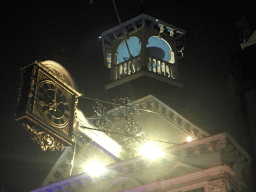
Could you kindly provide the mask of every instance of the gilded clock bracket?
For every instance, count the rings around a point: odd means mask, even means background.
[[[41,149],[44,151],[48,150],[48,149],[53,151],[58,150],[63,150],[65,147],[62,142],[58,140],[46,133],[42,131],[37,131],[35,127],[33,125],[32,127],[29,125],[25,123],[22,124],[24,128],[25,129],[30,132],[31,136],[31,138],[34,142],[39,144]]]

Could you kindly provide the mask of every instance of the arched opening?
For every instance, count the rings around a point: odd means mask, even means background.
[[[164,39],[160,38],[157,36],[153,36],[148,39],[148,44],[146,45],[147,51],[148,54],[158,58],[165,61],[170,62],[171,60],[171,51],[172,51],[170,46]]]
[[[141,46],[139,38],[132,36],[131,38],[130,36],[128,40],[127,38],[127,42],[129,49],[129,50],[132,56],[135,57],[139,55],[141,50]],[[117,49],[117,63],[121,63],[129,59],[131,59],[130,58],[127,47],[124,39],[120,44]]]
[[[173,63],[174,59],[174,54],[172,54],[172,50],[170,46],[164,39],[160,38],[157,36],[153,36],[148,39],[148,43],[146,46],[148,56],[149,55],[153,57],[150,59],[149,60],[148,70],[157,73],[166,75],[167,71],[166,68],[168,65],[167,63],[158,61],[157,62],[157,58],[160,59],[169,63]],[[150,61],[154,62],[151,65]]]

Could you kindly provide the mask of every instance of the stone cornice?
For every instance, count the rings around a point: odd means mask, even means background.
[[[197,180],[205,178],[208,180],[209,180],[214,176],[222,177],[224,173],[226,173],[231,176],[235,176],[235,174],[230,167],[226,166],[217,166],[219,167],[215,167],[201,171],[181,176],[175,178],[162,181],[159,181],[137,187],[135,191],[135,189],[126,190],[126,192],[136,191],[137,192],[143,191],[144,192],[154,191],[156,189],[163,189],[168,188],[168,190],[171,185],[172,190],[173,189],[175,189],[175,185],[178,185],[184,183],[188,183],[194,180]],[[215,183],[212,182],[212,186],[216,186]]]
[[[210,135],[190,122],[175,111],[159,100],[155,97],[151,95],[146,96],[146,97],[136,100],[135,103],[140,105],[144,111],[148,111],[148,112],[152,111],[162,116],[168,120],[174,123],[178,128],[182,130],[186,133],[190,135],[195,139],[203,138],[208,136]]]
[[[246,185],[243,180],[244,180],[240,173],[247,168],[249,161],[250,163],[251,158],[230,136],[226,133],[221,133],[223,134],[214,135],[210,137],[187,143],[166,149],[164,151],[165,153],[170,154],[176,153],[182,151],[187,151],[192,148],[203,148],[202,146],[208,144],[206,143],[211,143],[213,150],[225,154],[225,153],[230,154],[236,150],[240,151],[235,156],[243,157],[242,160],[247,158],[247,162],[241,161],[234,163],[233,167],[226,165],[214,167],[207,169],[202,170],[194,173],[190,173],[185,175],[163,181],[157,181],[161,183],[161,188],[164,188],[171,184],[176,184],[188,182],[192,180],[199,179],[205,177],[210,177],[206,180],[210,180],[213,178],[209,175],[217,175],[220,177],[225,177],[225,183],[227,179],[227,181],[232,188],[239,190],[239,188],[244,189],[246,188]],[[129,160],[117,163],[107,166],[108,172],[104,175],[97,179],[92,178],[86,173],[78,175],[56,183],[41,188],[33,191],[38,192],[45,191],[48,189],[59,189],[66,190],[67,186],[74,188],[78,185],[88,185],[92,182],[100,182],[104,181],[129,174],[135,172],[154,166],[152,163],[143,156],[140,156]],[[154,187],[156,183],[155,181],[154,183],[143,185],[137,188],[143,191],[151,191]],[[232,159],[234,155],[232,155],[225,160],[226,161]],[[194,151],[194,155],[200,155],[200,153]],[[213,189],[216,188],[215,182],[213,182]],[[161,160],[157,162],[161,164]]]
[[[155,21],[160,24],[164,25],[173,29],[177,29],[175,30],[179,31],[183,33],[186,33],[186,31],[182,29],[172,25],[165,22],[152,17],[143,13],[143,14],[140,15],[127,21],[122,23],[122,26],[124,26],[135,23],[135,21],[137,21],[141,19],[145,19],[153,21]],[[101,36],[105,36],[116,31],[116,30],[121,29],[121,25],[118,25],[106,31],[101,33]]]
[[[190,135],[194,140],[204,138],[208,136],[209,136],[209,134],[190,122],[175,111],[162,102],[152,95],[148,95],[148,96],[142,98],[135,101],[133,102],[141,107],[140,113],[153,113],[157,114],[161,116],[175,125],[175,127],[181,130],[188,135]],[[115,108],[108,111],[108,114],[115,114],[118,110],[119,109]],[[113,123],[116,123],[123,120],[123,118],[115,118]],[[87,118],[88,120],[92,120],[94,118]]]

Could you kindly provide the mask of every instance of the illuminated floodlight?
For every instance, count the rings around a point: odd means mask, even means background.
[[[158,20],[159,19],[156,19],[156,23]]]
[[[99,39],[101,39],[101,36],[99,36]]]
[[[84,168],[86,172],[90,174],[91,176],[96,177],[100,176],[101,175],[106,172],[106,169],[103,164],[97,161],[97,160],[94,160],[90,161],[87,165],[86,164]]]
[[[192,137],[190,136],[188,136],[186,140],[188,141],[186,142],[188,142],[192,141]]]
[[[141,155],[144,155],[147,159],[154,160],[162,156],[163,152],[161,150],[155,143],[151,142],[152,143],[148,143],[143,146],[142,147],[140,150]]]

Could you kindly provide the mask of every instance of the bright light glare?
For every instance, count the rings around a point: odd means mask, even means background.
[[[101,132],[95,130],[83,129],[78,129],[82,132],[87,135],[90,139],[94,141],[101,146],[104,146],[105,149],[117,157],[119,157],[119,153],[120,153],[122,149],[120,145],[108,136]],[[97,128],[93,126],[89,123],[89,122],[84,115],[82,111],[78,110],[77,111],[77,117],[83,126],[91,128]]]
[[[153,143],[148,143],[143,146],[140,151],[141,155],[143,155],[147,157],[148,159],[153,160],[154,160],[160,157],[161,155],[162,157],[163,152],[161,150],[156,144],[152,142]]]
[[[88,172],[91,176],[95,177],[98,177],[99,176],[105,172],[106,172],[106,169],[103,164],[95,160],[91,161],[84,167],[87,173]]]
[[[190,136],[187,137],[187,142],[188,142],[192,141],[192,137]]]

